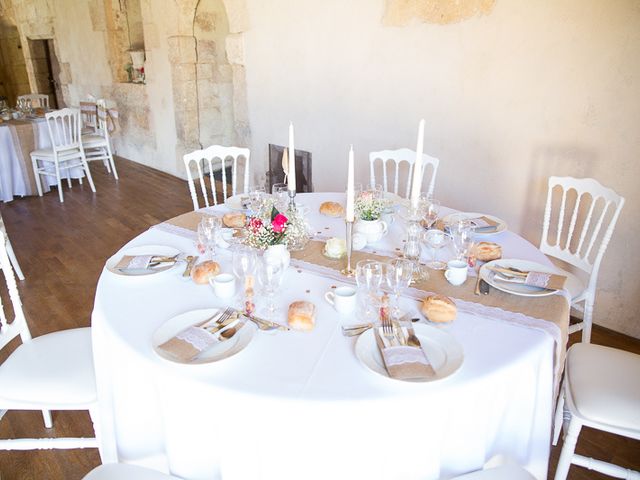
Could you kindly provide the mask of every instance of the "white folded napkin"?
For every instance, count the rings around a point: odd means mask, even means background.
[[[118,262],[115,267],[118,270],[124,273],[140,273],[155,269],[165,268],[172,265],[177,261],[177,257],[174,259],[159,262],[154,259],[161,257],[167,257],[163,255],[124,255]]]

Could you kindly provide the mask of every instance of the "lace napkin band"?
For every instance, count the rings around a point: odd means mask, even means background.
[[[401,346],[393,346],[387,338],[383,335],[381,327],[374,328],[374,336],[378,347],[382,356],[385,367],[390,377],[395,379],[404,380],[426,380],[434,377],[436,373],[422,348],[405,345]]]
[[[505,268],[495,267],[489,267],[492,273],[494,280],[506,283],[518,284],[537,287],[552,290],[563,290],[566,282],[566,276],[555,274],[544,272],[531,271],[525,272],[516,272]]]
[[[222,342],[220,335],[229,329],[239,327],[240,319],[238,313],[221,323],[217,322],[218,316],[202,324],[189,326],[158,347],[176,359],[183,362],[188,362],[193,360],[201,354],[217,344]]]

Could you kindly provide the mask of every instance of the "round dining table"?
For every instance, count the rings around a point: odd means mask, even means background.
[[[358,322],[358,318],[338,314],[323,296],[334,287],[354,281],[322,275],[291,261],[276,299],[280,309],[274,320],[286,325],[287,305],[296,300],[308,300],[316,305],[316,327],[311,331],[255,331],[249,343],[234,355],[214,363],[179,364],[158,356],[152,345],[155,332],[169,320],[185,312],[229,306],[229,300],[218,299],[209,285],[198,285],[183,276],[180,266],[159,274],[127,277],[104,269],[98,283],[92,319],[92,331],[99,404],[96,426],[104,462],[117,461],[145,465],[187,479],[444,479],[481,468],[493,455],[504,454],[542,480],[547,476],[555,388],[554,358],[557,340],[538,324],[546,319],[525,318],[498,307],[473,308],[474,302],[461,302],[454,322],[435,326],[454,338],[463,350],[463,362],[454,374],[431,382],[402,382],[371,371],[355,356],[356,337],[343,337],[340,326]],[[129,242],[112,257],[118,259],[126,249],[137,246],[168,246],[190,255],[196,255],[195,232],[168,222],[152,227]],[[325,201],[346,201],[342,193],[297,194],[296,203],[303,207],[312,230],[319,238],[345,237],[345,220],[319,215],[319,205]],[[532,244],[508,229],[484,238],[501,244],[504,258],[519,258],[550,265],[549,260]],[[406,222],[396,214],[385,237],[371,247],[382,252],[401,248]],[[215,257],[223,272],[232,272],[230,250],[217,247]],[[426,324],[415,298],[403,297],[402,308],[421,319],[416,325]],[[203,214],[221,214],[230,210],[225,204],[202,210]],[[466,284],[475,282],[472,270]],[[442,215],[452,211],[442,207]]]

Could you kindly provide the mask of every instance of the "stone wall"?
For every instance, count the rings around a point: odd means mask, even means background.
[[[30,92],[29,80],[26,68],[26,64],[18,31],[16,26],[5,16],[0,19],[0,96],[5,96],[11,106],[15,105],[17,95]]]

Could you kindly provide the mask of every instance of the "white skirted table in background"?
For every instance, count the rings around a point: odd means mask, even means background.
[[[428,479],[445,478],[478,469],[492,456],[505,453],[540,479],[546,478],[550,444],[554,388],[554,358],[559,338],[539,327],[541,321],[496,308],[459,308],[457,320],[442,327],[460,343],[465,354],[461,368],[448,378],[431,383],[416,384],[397,381],[375,374],[359,362],[354,352],[355,339],[342,336],[340,326],[357,320],[340,317],[322,297],[339,282],[302,268],[294,261],[286,273],[279,298],[283,323],[287,305],[295,300],[311,300],[317,307],[316,327],[311,333],[257,331],[246,349],[220,362],[201,365],[176,365],[157,356],[150,342],[155,331],[170,318],[190,310],[227,306],[208,286],[199,286],[181,276],[182,268],[144,278],[128,278],[103,271],[98,284],[92,321],[94,354],[97,374],[103,453],[108,460],[150,465],[188,479]],[[138,236],[126,246],[165,245],[195,255],[194,234],[163,223]],[[344,236],[344,220],[319,216],[318,205],[325,200],[344,201],[344,194],[300,194],[295,200],[309,208],[309,219],[315,230],[327,236]],[[487,238],[502,244],[505,257],[550,263],[532,244],[507,230]],[[391,251],[402,244],[402,219],[397,219],[378,247]],[[216,258],[225,272],[231,272],[231,252],[219,249]],[[404,307],[418,312],[418,302],[404,297]],[[225,212],[227,207],[220,205],[208,211]]]
[[[14,196],[29,196],[38,194],[36,187],[30,153],[37,149],[51,148],[51,142],[46,122],[42,117],[37,119],[15,120],[0,123],[0,200],[7,202],[12,201]],[[56,181],[54,177],[43,177],[43,188],[45,192],[49,191],[51,186],[56,186]],[[85,177],[81,168],[71,169],[70,176],[75,179]]]

